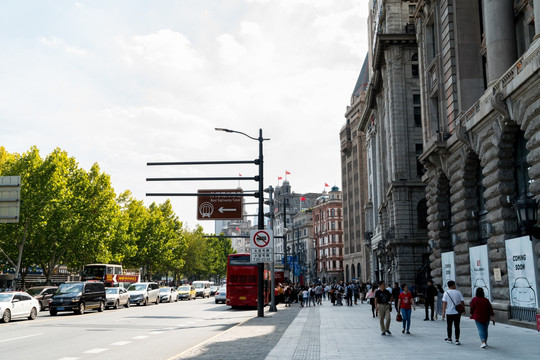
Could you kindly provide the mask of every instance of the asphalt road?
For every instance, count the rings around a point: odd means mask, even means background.
[[[36,320],[15,320],[7,324],[0,324],[0,359],[78,360],[100,359],[168,359],[256,315],[256,310],[233,310],[225,305],[216,305],[212,296],[210,299],[201,299],[145,306],[133,306],[128,309],[106,310],[102,313],[89,311],[83,315],[76,315],[66,312],[51,318],[48,312],[41,312]]]

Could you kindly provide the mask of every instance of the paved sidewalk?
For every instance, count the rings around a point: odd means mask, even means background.
[[[360,359],[364,358],[389,359],[520,359],[540,359],[540,332],[502,324],[489,327],[488,349],[481,349],[475,322],[464,316],[461,322],[461,345],[447,344],[443,340],[446,336],[446,321],[423,321],[425,313],[423,307],[413,311],[410,331],[411,335],[401,334],[402,324],[395,321],[396,312],[392,310],[391,336],[381,336],[379,319],[372,317],[370,305],[366,304],[351,307],[343,306],[334,306],[324,301],[322,306],[302,309],[277,345],[265,359],[269,360],[296,359]]]
[[[461,323],[461,346],[446,343],[442,340],[446,337],[446,323],[442,321],[423,322],[424,309],[420,308],[412,313],[411,335],[401,334],[402,324],[394,321],[396,312],[392,312],[391,336],[380,336],[379,319],[372,317],[370,305],[366,304],[351,307],[343,306],[333,306],[327,301],[323,301],[323,306],[300,308],[296,303],[289,309],[280,305],[277,313],[265,312],[265,318],[253,318],[198,346],[179,355],[177,359],[266,359],[270,360],[303,359],[357,359],[374,358],[378,360],[387,359],[450,359],[454,360],[475,359],[488,359],[492,360],[505,359],[540,359],[540,335],[537,331],[501,324],[489,327],[488,349],[481,349],[475,323],[467,317],[463,317]]]

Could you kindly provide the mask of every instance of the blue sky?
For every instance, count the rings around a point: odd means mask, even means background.
[[[253,159],[257,156],[257,144],[235,135],[215,132],[214,127],[227,127],[256,135],[260,127],[271,141],[265,144],[265,185],[276,185],[278,177],[290,170],[289,180],[297,192],[321,191],[325,183],[341,185],[340,173],[339,130],[345,122],[344,113],[367,50],[367,0],[289,0],[67,1],[0,1],[0,104],[1,144],[12,152],[23,152],[35,144],[46,154],[56,147],[64,148],[86,168],[96,161],[110,175],[117,193],[129,188],[139,198],[149,202],[164,199],[145,198],[145,192],[178,191],[192,192],[199,188],[235,188],[238,183],[202,184],[155,184],[144,181],[147,176],[254,176],[256,167],[204,167],[149,169],[146,161],[167,161]],[[195,199],[172,198],[178,216],[192,228],[196,223]],[[213,223],[203,223],[208,232],[213,229]],[[255,189],[255,183],[244,188]]]

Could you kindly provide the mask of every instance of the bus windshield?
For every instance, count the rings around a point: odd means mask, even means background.
[[[104,278],[106,273],[106,266],[104,265],[94,265],[88,266],[89,265],[85,266],[83,271],[82,276],[88,278]]]
[[[241,255],[239,256],[231,256],[230,259],[230,265],[256,265],[255,263],[251,263],[250,260],[250,255]]]

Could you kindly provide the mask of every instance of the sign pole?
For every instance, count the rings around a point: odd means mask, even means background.
[[[263,141],[264,141],[262,129],[259,129],[259,157],[258,161],[259,171],[259,185],[258,194],[259,198],[258,221],[258,229],[263,231],[264,227],[264,200],[263,167]],[[258,299],[257,303],[258,317],[264,317],[264,263],[258,263]]]

